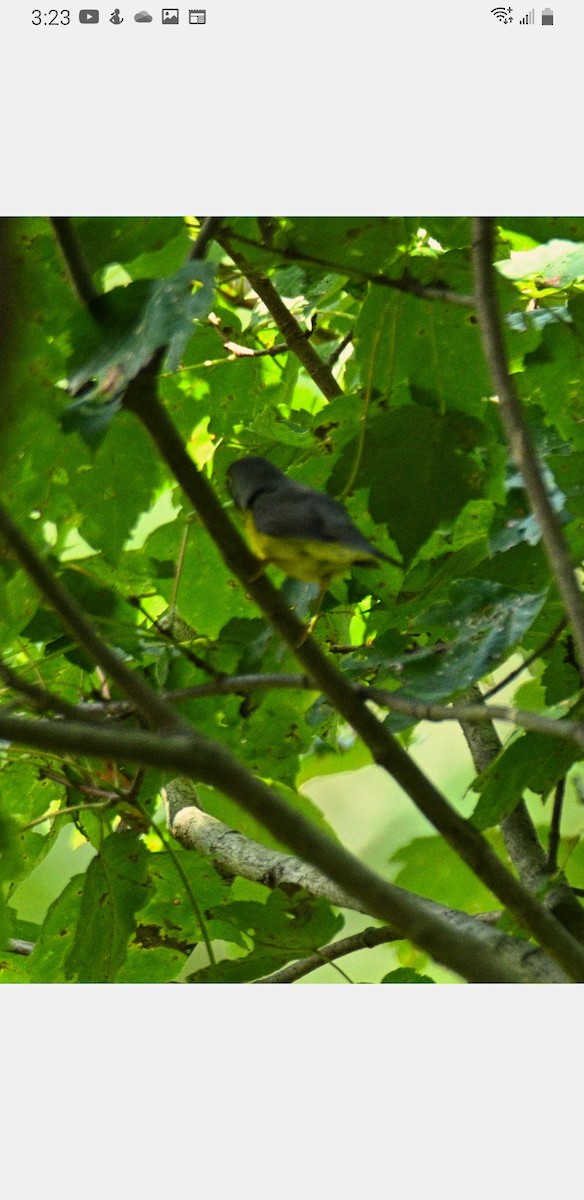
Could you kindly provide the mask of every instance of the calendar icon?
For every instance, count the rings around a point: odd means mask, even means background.
[[[189,10],[189,24],[201,24],[206,23],[206,10]]]

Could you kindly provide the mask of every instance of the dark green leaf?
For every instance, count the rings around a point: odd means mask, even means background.
[[[410,968],[397,968],[383,977],[381,984],[432,984],[436,982],[433,979],[426,975],[421,974]]]
[[[89,864],[80,898],[79,917],[74,939],[64,964],[66,977],[81,982],[112,982],[125,959],[129,940],[135,929],[135,913],[148,901],[149,885],[147,866],[147,853],[142,843],[131,830],[119,834],[112,834],[103,844],[99,853]]]
[[[580,758],[581,752],[576,745],[533,732],[529,732],[513,739],[474,783],[472,789],[481,793],[471,820],[477,829],[487,829],[497,824],[515,809],[524,792],[528,789],[545,797],[556,783],[565,776],[572,764]]]

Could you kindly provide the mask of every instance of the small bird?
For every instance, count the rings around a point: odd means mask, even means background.
[[[274,564],[296,579],[318,584],[320,589],[317,605],[317,612],[332,579],[344,575],[351,567],[376,565],[380,559],[401,567],[398,562],[372,545],[358,530],[341,504],[325,494],[291,480],[269,461],[261,457],[249,456],[235,462],[228,468],[227,475],[229,489],[237,506],[244,514],[247,538],[251,548],[260,560]]]

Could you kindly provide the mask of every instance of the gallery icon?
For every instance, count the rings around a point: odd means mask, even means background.
[[[152,22],[153,18],[146,10],[142,10],[134,15],[134,21],[138,23],[147,23]]]
[[[99,21],[99,10],[93,9],[83,9],[79,11],[79,22],[83,24],[97,24]]]
[[[179,24],[179,8],[162,8],[162,25]]]

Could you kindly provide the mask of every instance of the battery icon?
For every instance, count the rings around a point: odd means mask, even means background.
[[[553,9],[545,7],[542,11],[541,18],[542,16],[542,25],[553,25],[554,22],[553,17]]]

